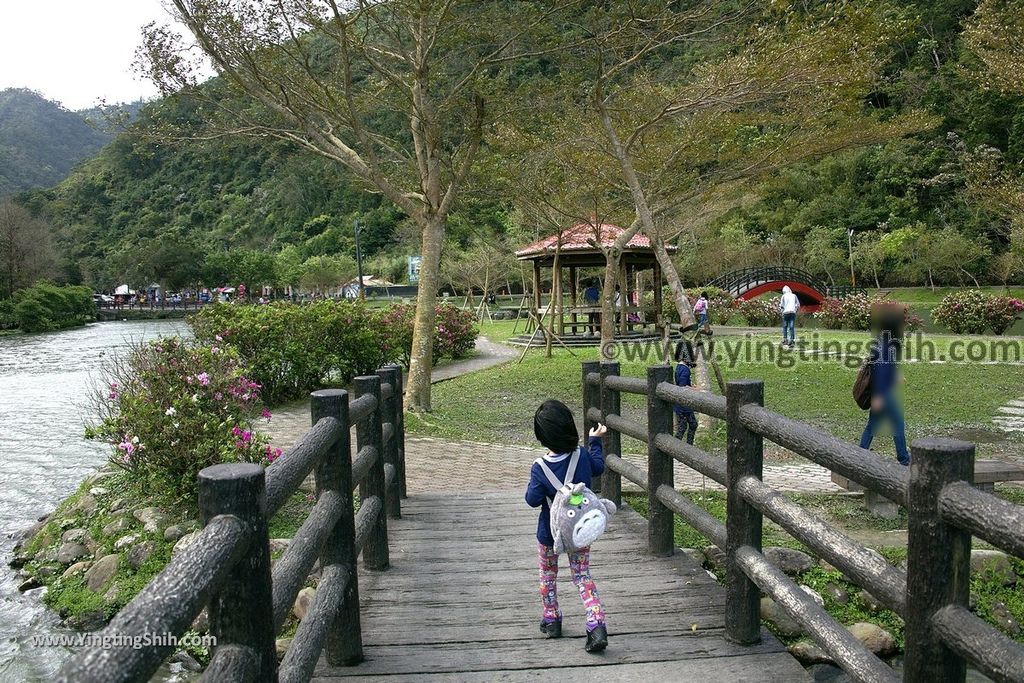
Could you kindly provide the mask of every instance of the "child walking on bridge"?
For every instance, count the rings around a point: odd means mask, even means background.
[[[562,617],[557,600],[556,583],[558,568],[558,555],[550,526],[550,501],[558,492],[543,469],[541,462],[557,480],[566,483],[581,483],[590,488],[593,476],[602,474],[605,467],[601,439],[607,428],[600,424],[590,431],[587,446],[580,446],[578,433],[572,413],[567,406],[556,400],[547,400],[537,409],[534,420],[536,437],[550,452],[534,463],[525,496],[526,502],[532,507],[541,507],[536,536],[538,543],[540,578],[540,590],[543,606],[543,614],[539,629],[550,638],[560,638]],[[580,594],[586,613],[587,638],[585,648],[589,652],[600,652],[608,646],[604,609],[589,569],[590,547],[567,553],[573,582]]]

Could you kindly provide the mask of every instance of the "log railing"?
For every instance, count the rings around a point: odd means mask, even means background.
[[[606,469],[599,484],[603,495],[619,503],[623,476],[646,492],[649,506],[648,548],[655,555],[672,554],[675,514],[726,552],[726,636],[735,643],[752,644],[760,640],[760,593],[770,596],[855,680],[866,682],[898,681],[900,677],[762,554],[762,520],[767,517],[901,616],[906,622],[904,682],[963,683],[968,661],[995,681],[1024,683],[1024,648],[972,614],[968,607],[972,534],[1019,557],[1024,556],[1024,509],[973,487],[974,445],[951,439],[922,439],[912,443],[912,467],[906,468],[764,407],[762,381],[729,381],[725,397],[673,385],[670,365],[650,367],[645,379],[620,377],[618,362],[584,362],[582,367],[585,426],[601,421],[610,428],[605,437]],[[770,440],[906,507],[909,515],[907,572],[900,569],[762,482],[763,439]],[[724,460],[672,436],[672,405],[681,405],[726,421],[727,449]],[[724,524],[673,487],[673,465],[676,460],[726,487],[727,515]],[[621,433],[647,443],[647,470],[621,459]],[[646,424],[621,416],[620,392],[646,396]]]
[[[404,437],[401,369],[388,365],[375,374],[354,378],[355,400],[345,390],[323,390],[311,394],[312,428],[287,452],[265,469],[257,464],[232,463],[208,467],[199,473],[199,505],[203,529],[93,640],[96,645],[83,650],[65,664],[56,680],[71,682],[145,681],[149,679],[205,606],[208,610],[210,634],[217,642],[203,681],[308,681],[322,651],[332,665],[353,665],[363,659],[356,560],[362,553],[364,569],[382,571],[389,566],[387,519],[400,517],[400,497],[404,487]],[[267,523],[312,472],[316,481],[316,503],[281,558],[271,567]],[[316,561],[322,569],[315,597],[279,667],[274,640]],[[356,429],[356,451],[353,456],[350,428]],[[352,493],[359,487],[358,513]]]

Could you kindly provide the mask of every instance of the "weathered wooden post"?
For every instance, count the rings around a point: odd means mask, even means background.
[[[386,500],[384,478],[384,461],[382,443],[380,377],[376,375],[356,376],[353,383],[357,398],[367,394],[372,395],[375,399],[375,407],[357,426],[357,445],[359,449],[370,445],[375,451],[376,455],[372,466],[360,485],[360,499],[364,500],[377,495],[383,506]],[[364,566],[372,570],[385,570],[389,565],[389,557],[387,527],[387,515],[383,513],[377,514],[377,519],[365,543],[362,551]]]
[[[674,459],[655,445],[657,435],[663,433],[672,434],[673,414],[672,405],[657,397],[657,386],[663,382],[672,383],[672,368],[666,364],[648,367],[647,378],[648,479],[648,535],[649,553],[658,556],[671,556],[674,551],[674,514],[657,497],[658,486],[664,485],[674,487]]]
[[[609,388],[605,381],[606,377],[619,375],[620,369],[619,363],[615,361],[600,361],[601,384],[600,390],[602,418],[606,425],[608,414],[620,414],[620,396],[618,391]],[[621,506],[621,476],[607,467],[602,477],[602,496],[613,501],[617,506]],[[605,455],[610,454],[621,455],[621,436],[619,432],[609,428],[603,439],[603,446]]]
[[[971,534],[943,521],[939,508],[940,493],[946,485],[958,481],[973,483],[975,449],[973,444],[961,440],[930,438],[916,440],[911,446],[910,480],[908,490],[908,531],[905,681],[928,681],[932,683],[962,683],[966,677],[966,665],[962,659],[940,642],[932,626],[932,618],[936,611],[950,604],[967,607],[969,598]]]
[[[395,391],[396,441],[398,448],[398,469],[397,473],[399,481],[400,497],[403,499],[407,498],[405,443],[404,420],[404,384],[402,367],[398,365],[384,366],[396,368]]]
[[[389,424],[389,437],[383,444],[383,457],[386,475],[389,469],[392,476],[389,484],[385,475],[385,507],[388,517],[395,519],[401,518],[400,484],[398,469],[398,434],[396,412],[395,407],[396,403],[395,398],[398,383],[395,377],[401,373],[395,366],[386,366],[376,371],[381,380],[382,384],[390,384],[392,388],[391,396],[382,400],[381,412],[382,424]]]
[[[582,362],[582,387],[583,409],[583,432],[582,437],[585,443],[589,440],[588,436],[590,431],[597,423],[587,415],[592,407],[600,410],[600,388],[588,383],[587,378],[590,373],[600,373],[600,362],[596,361]],[[592,490],[596,493],[601,493],[602,476],[593,477]]]
[[[748,578],[736,560],[735,554],[738,547],[749,546],[760,552],[762,548],[762,513],[745,501],[738,491],[737,482],[748,475],[761,480],[763,464],[763,440],[761,436],[743,427],[739,420],[740,408],[746,404],[763,405],[763,381],[740,380],[727,383],[727,465],[726,630],[726,639],[741,644],[752,644],[760,641],[760,592],[755,583]]]
[[[247,525],[252,532],[252,539],[245,553],[229,572],[220,590],[211,597],[208,609],[211,635],[217,639],[217,647],[240,646],[255,655],[257,667],[255,677],[245,664],[251,665],[251,657],[233,661],[245,669],[247,681],[277,681],[277,662],[273,621],[273,609],[264,471],[259,465],[248,463],[227,463],[205,468],[198,474],[200,519],[205,527],[217,515],[232,515]]]
[[[338,420],[341,429],[338,441],[321,459],[315,473],[318,496],[327,491],[334,491],[343,500],[341,516],[328,536],[320,555],[321,566],[341,565],[349,572],[349,578],[341,607],[328,633],[325,649],[328,662],[336,666],[356,664],[363,660],[357,568],[356,564],[352,470],[351,465],[351,445],[348,391],[329,389],[311,393],[311,408],[312,424],[316,425],[321,418],[332,417]]]

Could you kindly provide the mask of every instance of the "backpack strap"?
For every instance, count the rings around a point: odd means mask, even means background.
[[[574,483],[574,477],[579,462],[581,449],[578,445],[577,448],[573,453],[570,460],[563,484],[570,484]]]
[[[535,462],[547,478],[550,484],[554,487],[556,491],[564,484],[556,477],[551,469],[545,463],[542,458],[537,458]]]
[[[579,445],[571,456],[564,482],[559,480],[543,460],[543,458],[538,458],[534,461],[540,468],[556,492],[564,485],[573,483],[573,478],[579,462],[581,450]],[[550,508],[553,503],[553,498],[549,497],[547,499]]]

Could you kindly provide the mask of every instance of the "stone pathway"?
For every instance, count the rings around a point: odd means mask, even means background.
[[[993,417],[993,421],[1003,432],[1024,432],[1024,397],[1008,401],[1005,405],[998,408],[998,414]]]

